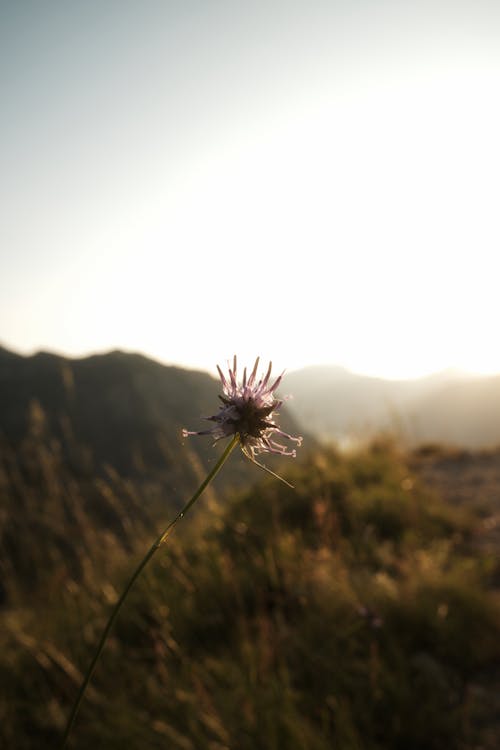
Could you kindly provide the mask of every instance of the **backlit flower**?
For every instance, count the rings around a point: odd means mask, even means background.
[[[211,429],[195,432],[183,430],[183,436],[194,435],[212,435],[216,441],[229,436],[238,435],[242,449],[247,456],[253,460],[261,453],[270,453],[295,457],[296,453],[295,449],[290,449],[275,440],[276,435],[300,446],[303,438],[291,436],[279,429],[274,420],[277,415],[277,409],[284,403],[275,397],[275,392],[281,382],[283,374],[278,377],[270,384],[272,365],[270,362],[266,375],[257,380],[258,357],[249,378],[245,367],[241,383],[237,379],[237,361],[235,355],[232,368],[228,368],[229,373],[226,377],[217,365],[222,385],[223,395],[219,395],[222,405],[216,414],[205,418],[216,424]]]

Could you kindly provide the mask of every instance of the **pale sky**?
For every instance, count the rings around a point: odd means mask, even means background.
[[[364,374],[406,378],[453,366],[479,372],[500,372],[499,322],[500,318],[500,2],[416,0],[265,1],[179,0],[0,1],[0,343],[24,354],[43,348],[76,356],[117,348],[140,351],[164,362],[209,369],[236,353],[245,362],[259,354],[290,370],[309,364],[337,363]]]

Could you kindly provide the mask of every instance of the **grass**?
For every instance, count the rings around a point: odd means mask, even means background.
[[[183,750],[296,750],[386,750],[496,748],[500,739],[496,699],[500,678],[500,609],[494,556],[477,541],[483,517],[472,507],[456,507],[422,485],[410,459],[393,444],[382,440],[347,457],[327,448],[291,465],[287,478],[296,490],[268,478],[250,490],[206,503],[175,533],[132,590],[100,661],[69,745],[76,748],[179,748]],[[0,634],[0,681],[8,689],[0,710],[0,746],[19,749],[57,747],[68,711],[109,611],[135,564],[151,542],[160,512],[154,502],[146,512],[134,487],[118,478],[76,480],[52,453],[38,454],[36,443],[31,444],[31,486],[18,459],[4,462],[2,525],[4,601]]]

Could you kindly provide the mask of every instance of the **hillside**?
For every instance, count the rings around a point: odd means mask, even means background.
[[[364,439],[383,430],[389,430],[396,433],[409,444],[436,441],[472,448],[500,445],[500,377],[472,377],[452,370],[413,380],[394,381],[357,375],[339,367],[311,367],[288,374],[286,385],[294,397],[289,406],[297,419],[311,431],[323,439]]]
[[[218,409],[219,382],[205,373],[165,366],[141,355],[117,351],[80,359],[71,359],[43,352],[25,358],[0,348],[0,436],[14,448],[32,433],[60,443],[66,462],[78,473],[102,472],[107,465],[123,476],[162,480],[169,487],[180,489],[186,488],[186,478],[200,475],[200,463],[206,465],[213,460],[214,452],[209,439],[182,440],[181,428],[197,429],[203,427],[202,415],[209,415]],[[240,459],[223,481],[245,482],[255,470]],[[300,434],[300,428],[284,406],[280,423],[293,434]],[[278,459],[272,466],[281,465]]]
[[[437,453],[403,454],[390,444],[380,442],[346,457],[328,449],[313,453],[302,464],[290,462],[287,477],[296,487],[295,491],[269,477],[257,486],[201,504],[199,512],[181,524],[133,589],[103,654],[75,727],[72,748],[214,750],[332,750],[422,750],[496,750],[499,742],[500,616],[498,555],[483,541],[488,535],[484,501],[476,507],[473,490],[467,507],[444,499],[423,475],[439,469],[450,455]],[[18,750],[57,748],[67,713],[107,616],[133,566],[151,542],[152,531],[138,515],[140,502],[131,515],[126,483],[117,481],[105,496],[128,531],[126,544],[114,535],[102,535],[94,518],[78,511],[81,502],[66,485],[55,504],[52,489],[60,470],[55,465],[42,492],[43,534],[21,514],[12,546],[4,547],[3,563],[17,557],[8,577],[9,600],[0,609],[0,681],[9,686],[0,709],[0,745]],[[19,497],[3,482],[4,511],[16,516]],[[22,549],[38,559],[34,568],[46,570],[34,588]],[[60,528],[66,528],[66,547],[61,546]]]
[[[70,744],[72,748],[215,750],[331,750],[428,750],[496,750],[499,744],[500,618],[498,547],[500,480],[500,452],[476,452],[427,445],[409,453],[381,439],[345,455],[330,447],[320,449],[308,440],[297,461],[284,460],[279,469],[296,489],[264,475],[233,453],[222,473],[223,482],[211,487],[143,573],[121,612],[85,698]],[[117,352],[76,361],[44,353],[26,358],[0,350],[0,683],[8,687],[0,711],[0,746],[20,750],[57,748],[66,718],[109,612],[139,558],[221,449],[203,440],[180,441],[180,427],[200,425],[199,414],[213,411],[220,386],[208,375],[164,367],[143,357]],[[412,396],[423,402],[434,394],[438,377]],[[315,388],[328,404],[329,373]],[[382,398],[384,383],[372,383],[372,394]],[[350,374],[336,373],[348,390]],[[346,405],[337,393],[339,411]],[[290,419],[289,430],[300,431]]]
[[[430,441],[443,442],[475,448],[494,446],[500,444],[500,375],[466,381],[449,383],[445,386],[437,388],[412,406],[410,413],[411,426],[415,441]]]
[[[151,475],[178,477],[181,464],[209,461],[213,454],[209,441],[195,440],[181,442],[180,433],[183,426],[195,429],[202,426],[201,415],[212,414],[218,403],[219,383],[206,373],[165,366],[141,355],[117,351],[80,359],[71,359],[43,352],[24,358],[0,347],[0,434],[14,445],[33,429],[42,429],[62,443],[67,459],[79,465],[91,462],[93,468],[109,465],[124,475],[136,476],[145,470]],[[286,375],[281,393],[293,396],[283,408],[281,423],[286,431],[306,435],[311,446],[313,437],[344,442],[364,440],[384,430],[393,432],[410,445],[433,441],[471,448],[493,447],[500,444],[500,377],[472,377],[453,371],[444,371],[421,379],[394,381],[357,375],[341,367],[310,367]],[[239,469],[232,472],[237,483]]]

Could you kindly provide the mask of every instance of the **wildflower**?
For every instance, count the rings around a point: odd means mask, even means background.
[[[156,539],[133,573],[113,609],[102,634],[96,650],[82,681],[67,722],[61,746],[62,750],[66,747],[73,725],[96,665],[116,618],[131,588],[149,561],[160,547],[165,543],[173,529],[199,498],[205,489],[218,473],[238,443],[249,459],[279,479],[276,474],[255,460],[255,455],[264,452],[295,456],[295,452],[274,441],[273,436],[278,434],[300,445],[302,438],[290,436],[279,429],[273,420],[275,411],[283,403],[275,398],[274,393],[281,381],[282,374],[269,386],[272,366],[271,362],[265,377],[256,382],[258,357],[248,382],[245,368],[242,384],[238,384],[236,377],[236,357],[234,357],[233,369],[229,368],[229,376],[227,380],[218,367],[222,383],[224,395],[219,396],[223,404],[218,413],[208,419],[217,423],[212,429],[199,432],[189,432],[183,429],[183,435],[211,434],[218,440],[225,437],[233,436],[216,463],[190,499]]]
[[[237,360],[235,355],[232,370],[229,366],[229,378],[224,375],[218,365],[217,367],[222,384],[223,395],[219,395],[222,405],[216,415],[204,418],[217,424],[211,429],[194,432],[183,430],[183,436],[194,435],[212,435],[216,441],[232,435],[237,435],[242,449],[246,456],[255,462],[255,457],[263,452],[295,457],[296,453],[294,449],[290,450],[284,445],[275,441],[274,436],[278,435],[301,446],[302,437],[294,437],[282,431],[275,423],[276,411],[284,402],[275,398],[275,392],[282,380],[283,373],[270,385],[272,363],[270,363],[265,376],[257,380],[258,357],[249,378],[245,367],[241,384],[237,380]]]

